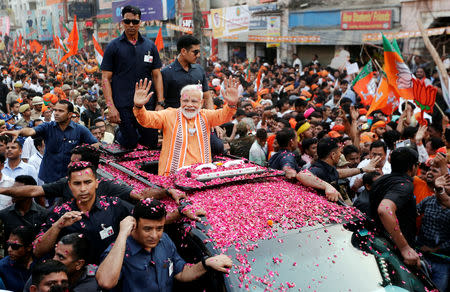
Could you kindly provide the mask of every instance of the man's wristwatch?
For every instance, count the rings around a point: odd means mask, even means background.
[[[134,106],[135,107],[139,109],[142,109],[144,107],[142,106],[137,106],[135,103]]]
[[[159,101],[158,100],[157,105],[163,106],[161,107],[165,107],[165,101]]]
[[[364,172],[363,168],[359,168],[361,174],[365,173]]]
[[[210,257],[208,256],[203,256],[201,261],[203,266],[205,270],[209,270],[209,268],[206,264],[206,260]]]

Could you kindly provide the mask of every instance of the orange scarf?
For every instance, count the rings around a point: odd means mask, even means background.
[[[180,108],[178,110],[172,134],[171,145],[168,159],[166,163],[165,172],[163,173],[173,173],[184,166],[188,143],[188,135],[196,135],[201,153],[201,163],[211,163],[210,140],[209,126],[208,126],[207,119],[200,113],[195,117],[195,132],[191,133],[189,132],[187,120],[182,113]]]

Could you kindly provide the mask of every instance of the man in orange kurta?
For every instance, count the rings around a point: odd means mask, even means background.
[[[148,111],[143,107],[153,93],[148,94],[152,82],[140,81],[136,86],[133,111],[138,122],[144,127],[154,128],[163,130],[163,138],[162,149],[160,155],[158,171],[158,175],[168,175],[175,172],[179,168],[197,163],[207,163],[211,162],[210,140],[210,128],[218,126],[231,120],[236,111],[236,105],[238,101],[237,82],[230,78],[225,83],[226,90],[224,98],[226,103],[222,109],[216,110],[211,110],[201,109],[202,105],[202,90],[196,85],[187,85],[181,90],[180,109],[169,108],[161,111]]]

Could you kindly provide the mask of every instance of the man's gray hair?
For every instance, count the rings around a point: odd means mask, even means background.
[[[185,92],[188,91],[198,91],[200,94],[201,98],[203,98],[203,95],[202,86],[197,84],[191,84],[183,87],[180,92],[180,97],[182,97]]]

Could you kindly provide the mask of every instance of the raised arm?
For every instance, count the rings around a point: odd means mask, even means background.
[[[153,94],[153,92],[149,93],[151,86],[152,82],[147,80],[146,77],[143,82],[142,78],[139,82],[136,82],[134,98],[134,106],[133,111],[139,124],[145,127],[159,129],[163,128],[164,122],[164,111],[152,111],[146,110],[144,106],[149,100]]]
[[[126,248],[126,242],[128,237],[136,225],[136,220],[132,216],[128,216],[120,222],[120,230],[115,242],[110,251],[106,257],[102,262],[99,267],[96,273],[96,279],[100,287],[109,290],[115,287],[119,280]]]
[[[34,136],[36,133],[36,131],[32,128],[26,127],[19,130],[4,131],[2,134],[5,134],[11,136],[13,140],[17,139],[19,135],[20,136],[26,137],[30,136]]]
[[[34,243],[34,255],[38,258],[40,258],[46,254],[53,250],[55,244],[56,244],[59,234],[63,228],[70,226],[76,222],[82,219],[81,215],[83,214],[79,211],[71,211],[66,213],[62,216],[54,223],[52,225],[45,233],[37,238]]]

